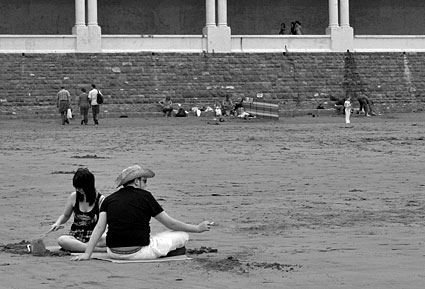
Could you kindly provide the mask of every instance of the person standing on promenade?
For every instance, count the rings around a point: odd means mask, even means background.
[[[88,97],[88,95],[85,88],[83,88],[81,89],[82,93],[79,95],[78,104],[78,105],[80,109],[80,113],[82,117],[81,124],[81,125],[85,124],[86,126],[88,123],[88,113],[90,105],[90,101]]]
[[[98,119],[98,115],[100,111],[100,106],[97,101],[97,96],[99,92],[97,88],[96,90],[96,86],[95,84],[91,84],[92,88],[89,92],[88,98],[89,98],[92,109],[93,118],[95,125],[97,125],[99,124]]]
[[[286,27],[285,23],[281,23],[279,34],[279,35],[283,35],[286,34]]]
[[[296,35],[295,26],[295,22],[291,22],[290,33],[290,35]]]
[[[304,34],[301,23],[299,21],[295,21],[294,28],[295,35],[302,35]]]
[[[69,122],[67,118],[67,111],[69,107],[70,109],[70,100],[71,102],[70,94],[68,90],[67,91],[63,85],[60,90],[57,94],[57,108],[59,109],[59,113],[61,114],[62,125],[65,125],[65,123],[69,124]]]

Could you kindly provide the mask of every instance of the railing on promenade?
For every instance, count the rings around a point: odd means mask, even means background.
[[[102,35],[102,52],[176,52],[197,53],[201,53],[206,50],[206,46],[207,38],[200,35]]]
[[[276,52],[331,52],[331,37],[328,35],[299,35],[295,36],[289,35],[231,35],[231,52],[240,53],[253,53]]]
[[[425,52],[425,35],[362,35],[356,35],[354,38],[354,51],[359,52]]]
[[[0,53],[72,53],[76,52],[76,35],[0,35]]]
[[[207,51],[208,38],[201,35],[101,35],[101,51],[78,51],[77,46],[77,35],[0,35],[0,53],[76,53],[80,52],[111,53],[146,52],[168,52],[201,53]],[[232,35],[230,40],[231,46],[229,53],[258,53],[281,52],[332,52],[332,37],[328,35],[304,35],[300,36],[282,35]],[[352,40],[352,52],[425,52],[425,35],[411,35],[407,36],[387,35],[356,35]]]

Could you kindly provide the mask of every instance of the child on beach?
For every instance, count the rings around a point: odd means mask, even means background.
[[[351,107],[350,97],[347,97],[344,103],[345,115],[345,123],[348,124],[350,123]]]
[[[59,217],[55,223],[51,227],[50,231],[57,231],[62,225],[68,221],[72,214],[74,214],[74,221],[72,225],[69,234],[58,237],[58,244],[65,250],[73,252],[84,252],[86,248],[86,244],[89,240],[99,218],[99,214],[100,206],[105,197],[97,192],[95,186],[95,177],[87,168],[79,168],[73,178],[73,185],[76,191],[70,194],[63,213]],[[106,245],[104,236],[102,236],[96,246],[95,251],[106,251]]]

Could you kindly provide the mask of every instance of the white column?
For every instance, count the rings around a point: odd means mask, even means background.
[[[97,0],[79,0],[75,0],[75,25],[73,28],[73,34],[76,35],[76,52],[101,52],[102,48],[101,37],[101,28],[98,24],[97,17]],[[87,3],[88,25],[86,25],[86,1]]]
[[[341,21],[340,26],[344,28],[345,27],[350,27],[349,18],[349,0],[340,0],[340,15]]]
[[[227,26],[227,0],[218,0],[218,5],[217,3],[218,11],[218,26]]]
[[[349,0],[339,0],[339,8],[340,26],[332,27],[331,26],[327,29],[330,33],[331,37],[331,42],[332,40],[331,47],[332,51],[339,52],[344,52],[348,50],[353,51],[355,47],[354,46],[354,31],[352,27],[350,27],[349,18]],[[332,1],[328,2],[333,5],[334,5]]]
[[[88,0],[88,25],[91,26],[97,26],[98,24],[97,5],[97,0]]]
[[[216,26],[216,13],[215,4],[215,0],[206,0],[206,27]]]
[[[331,28],[339,26],[338,7],[338,0],[329,0],[329,27]]]
[[[97,0],[87,0],[88,20],[88,24],[87,28],[88,28],[87,50],[91,52],[101,52],[102,50],[102,39],[101,28],[98,24],[98,13]]]
[[[85,26],[85,0],[75,0],[75,26]]]
[[[205,50],[208,52],[231,52],[231,33],[230,28],[227,24],[227,0],[206,0],[206,25],[203,29],[203,34],[205,37]],[[217,1],[218,21],[218,27],[216,20],[216,3]]]

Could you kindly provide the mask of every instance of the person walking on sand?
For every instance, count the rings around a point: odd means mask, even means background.
[[[351,108],[351,104],[350,97],[347,97],[344,103],[345,120],[345,123],[348,124],[350,123]]]
[[[89,92],[88,98],[89,98],[92,109],[93,118],[95,125],[97,125],[99,124],[98,120],[98,116],[100,111],[100,106],[97,101],[97,96],[99,92],[97,88],[96,90],[96,86],[95,84],[91,84],[92,88]]]
[[[73,185],[76,191],[70,194],[63,213],[59,217],[55,223],[51,227],[50,231],[55,231],[62,227],[60,226],[68,221],[72,214],[74,214],[74,220],[68,235],[63,235],[58,238],[58,243],[64,250],[74,252],[85,252],[87,244],[98,220],[100,206],[105,197],[97,192],[95,186],[95,177],[87,168],[79,168],[74,175],[73,180]],[[106,250],[105,236],[101,236],[96,244],[95,250],[105,252]]]
[[[90,106],[90,101],[88,97],[88,95],[85,88],[83,88],[81,89],[82,93],[79,96],[78,101],[78,105],[80,109],[80,113],[82,117],[81,124],[81,125],[85,124],[86,126],[88,123],[88,113]]]
[[[67,91],[63,85],[60,90],[57,94],[57,107],[61,116],[62,125],[69,124],[69,121],[67,117],[67,111],[69,107],[70,109],[70,100],[71,102],[70,94],[68,90]]]
[[[203,221],[197,225],[188,224],[173,218],[166,213],[151,193],[146,190],[147,180],[155,176],[154,172],[135,164],[123,170],[115,180],[117,187],[123,186],[119,190],[106,197],[101,206],[99,220],[88,243],[85,253],[70,260],[87,260],[91,257],[93,250],[108,225],[108,230],[106,238],[107,252],[111,258],[128,260],[147,259],[155,259],[165,256],[185,254],[185,246],[189,238],[188,232],[201,233],[209,230],[212,224],[208,221]],[[153,217],[171,231],[162,232],[151,236],[150,220]]]

